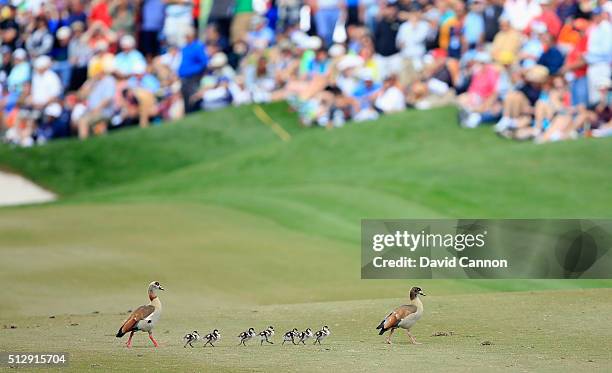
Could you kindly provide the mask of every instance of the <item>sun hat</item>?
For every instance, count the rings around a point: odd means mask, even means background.
[[[525,79],[529,82],[538,84],[539,83],[544,83],[549,76],[549,72],[548,68],[542,65],[535,65],[529,69],[525,74]]]

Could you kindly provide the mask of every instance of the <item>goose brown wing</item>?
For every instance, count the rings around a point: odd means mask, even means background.
[[[138,322],[145,319],[149,316],[155,311],[155,307],[151,305],[145,305],[139,307],[131,313],[131,314],[121,327],[120,332],[124,334],[132,330]]]
[[[385,319],[383,323],[383,328],[386,329],[392,328],[397,326],[400,321],[412,314],[417,312],[417,307],[413,305],[402,305],[390,313]]]

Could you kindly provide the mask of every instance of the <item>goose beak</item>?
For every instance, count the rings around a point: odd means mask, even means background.
[[[164,291],[162,290],[166,290],[160,285],[158,288],[158,289]]]
[[[426,296],[426,294],[425,294],[421,291],[420,290],[419,295],[424,296]]]

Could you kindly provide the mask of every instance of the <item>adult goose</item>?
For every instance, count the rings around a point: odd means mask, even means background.
[[[130,333],[126,346],[130,349],[132,342],[132,337],[136,331],[141,331],[148,332],[149,338],[155,347],[158,347],[158,342],[153,338],[152,330],[160,318],[162,310],[162,306],[157,294],[158,290],[164,290],[164,288],[156,281],[150,283],[148,289],[149,304],[141,306],[134,310],[128,318],[122,325],[116,335],[116,337],[120,338],[127,333]]]
[[[410,292],[410,300],[409,304],[399,306],[384,318],[376,329],[380,329],[379,335],[383,335],[388,329],[390,332],[386,339],[386,343],[391,344],[391,336],[397,328],[405,329],[410,339],[413,344],[419,344],[410,332],[411,327],[422,317],[423,311],[423,305],[419,297],[425,295],[420,287],[413,287]]]

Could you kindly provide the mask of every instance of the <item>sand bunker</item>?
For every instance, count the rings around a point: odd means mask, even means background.
[[[0,206],[13,206],[17,205],[41,203],[54,201],[57,197],[52,193],[44,189],[21,176],[5,172],[0,171]]]

